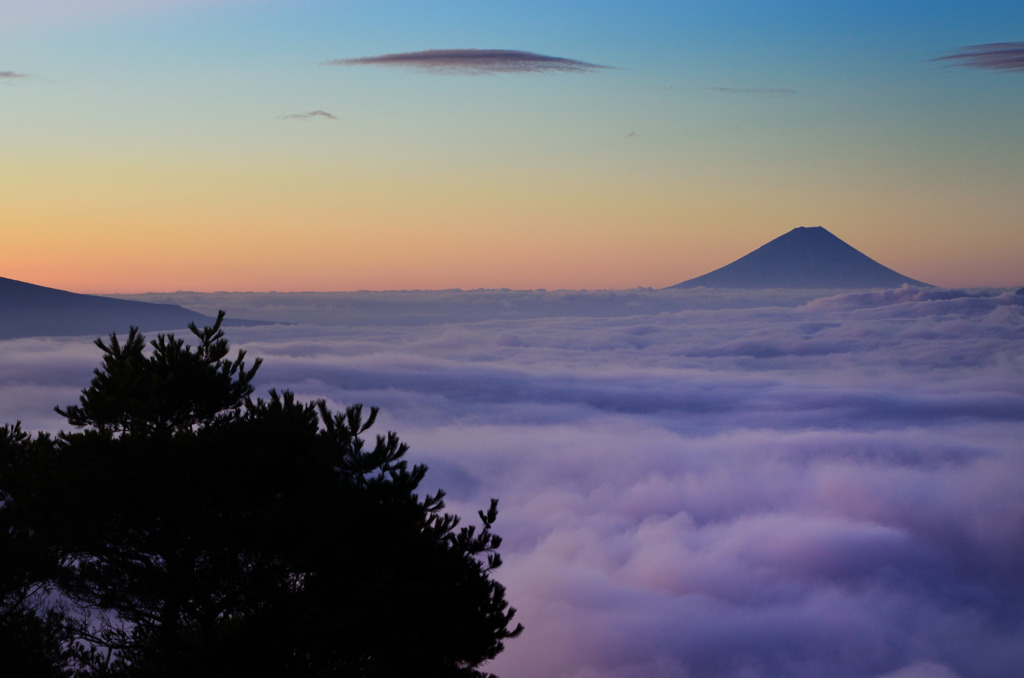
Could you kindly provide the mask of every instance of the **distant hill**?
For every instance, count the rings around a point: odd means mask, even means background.
[[[90,335],[105,336],[113,332],[126,333],[130,326],[136,326],[145,331],[182,329],[192,322],[200,326],[212,323],[213,318],[174,305],[148,303],[73,293],[0,277],[0,339],[35,336]]]
[[[797,227],[730,264],[704,275],[679,283],[671,288],[722,288],[755,289],[790,288],[851,289],[900,287],[905,284],[921,287],[932,286],[900,274],[870,258],[821,227]]]

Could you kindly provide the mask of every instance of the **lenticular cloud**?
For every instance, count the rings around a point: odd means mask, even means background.
[[[527,630],[487,669],[501,675],[547,678],[661,677],[1016,678],[1024,656],[1024,298],[996,291],[908,290],[814,297],[808,294],[638,290],[584,293],[458,292],[327,295],[209,295],[174,301],[201,310],[223,306],[239,318],[287,313],[295,325],[231,329],[234,343],[265,359],[260,388],[290,388],[304,398],[325,397],[336,407],[357,401],[381,406],[384,423],[412,445],[412,458],[430,465],[424,489],[446,488],[452,509],[467,516],[498,496],[505,565],[497,573]],[[71,402],[68,373],[82,386],[98,357],[84,340],[0,342],[3,406],[24,419],[56,425],[34,408]]]
[[[517,50],[491,49],[434,49],[415,52],[396,53],[365,57],[326,61],[324,65],[347,66],[374,65],[403,67],[438,72],[466,74],[527,73],[561,72],[578,73],[607,68],[603,66],[567,58],[552,56]]]
[[[933,59],[933,61],[945,61],[953,65],[970,68],[1024,72],[1024,42],[1003,42],[968,46],[962,47],[944,56]]]

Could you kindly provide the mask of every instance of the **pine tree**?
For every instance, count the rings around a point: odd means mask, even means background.
[[[55,437],[14,435],[18,444],[0,445],[1,519],[17,520],[17,534],[32,535],[18,549],[28,557],[24,583],[49,591],[49,608],[35,611],[34,618],[58,621],[60,647],[80,650],[57,669],[73,675],[217,676],[258,670],[292,676],[481,676],[479,668],[522,630],[492,573],[500,564],[500,538],[492,532],[498,500],[479,513],[481,526],[459,527],[459,518],[444,512],[443,492],[418,496],[427,468],[406,462],[408,447],[391,432],[364,440],[378,413],[355,405],[335,414],[322,400],[303,404],[287,392],[252,400],[253,382],[260,360],[247,369],[242,350],[232,359],[221,328],[223,312],[211,328],[191,327],[197,346],[164,334],[148,344],[134,328],[122,344],[115,335],[96,342],[104,357],[77,405],[57,409],[78,430]]]

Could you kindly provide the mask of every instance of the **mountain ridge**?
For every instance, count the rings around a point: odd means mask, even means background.
[[[112,332],[127,332],[132,325],[144,331],[182,329],[192,322],[200,326],[212,324],[214,318],[175,305],[133,301],[100,296],[75,293],[7,278],[0,277],[0,340],[38,336],[108,335]],[[235,320],[233,324],[243,324],[247,322]]]

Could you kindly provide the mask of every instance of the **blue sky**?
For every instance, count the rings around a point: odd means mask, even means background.
[[[941,285],[1015,285],[1021,282],[1024,157],[1024,71],[969,68],[964,60],[934,61],[967,46],[1024,40],[1024,12],[1016,2],[912,2],[285,2],[274,0],[154,2],[39,0],[32,3],[0,2],[7,19],[0,29],[0,123],[7,129],[0,216],[11,231],[0,275],[83,291],[132,292],[184,289],[619,288],[669,285],[718,267],[796,226],[822,225],[857,248],[904,274]],[[519,50],[609,67],[576,72],[466,74],[379,65],[327,65],[331,61],[437,49]],[[356,251],[340,272],[333,252]]]

